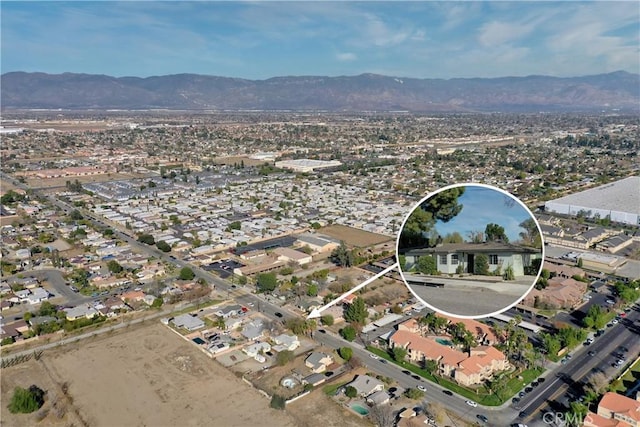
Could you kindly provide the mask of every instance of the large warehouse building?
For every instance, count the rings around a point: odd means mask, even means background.
[[[298,172],[311,172],[317,169],[330,168],[339,166],[343,163],[335,160],[328,161],[308,159],[297,159],[295,160],[287,160],[276,162],[275,165],[278,168],[289,169]]]
[[[581,210],[591,217],[598,215],[601,219],[610,216],[611,221],[634,225],[640,225],[640,176],[634,176],[553,200],[545,202],[545,211],[576,216]]]

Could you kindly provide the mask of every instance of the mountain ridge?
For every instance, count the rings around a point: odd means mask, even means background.
[[[151,109],[155,108],[185,110],[245,110],[249,109],[272,110],[382,111],[401,110],[416,112],[474,112],[497,111],[510,112],[623,110],[640,111],[640,75],[623,71],[574,77],[558,77],[538,75],[478,78],[425,79],[366,73],[354,76],[279,76],[259,80],[186,73],[144,77],[129,76],[115,77],[102,74],[70,73],[54,74],[16,71],[0,75],[2,109]]]

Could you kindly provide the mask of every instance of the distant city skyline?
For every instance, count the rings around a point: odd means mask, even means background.
[[[466,241],[470,239],[468,233],[478,231],[484,233],[487,224],[493,223],[503,227],[510,243],[520,239],[519,233],[525,230],[518,225],[526,220],[532,218],[530,214],[514,199],[501,192],[486,187],[474,186],[465,186],[465,191],[458,201],[463,207],[460,213],[448,222],[437,221],[434,227],[442,237],[450,233],[459,232]]]
[[[1,5],[1,72],[20,71],[56,73],[71,72],[143,77],[168,74],[191,73],[254,79],[296,75],[338,76],[374,73],[400,77],[436,78],[524,76],[528,75],[577,76],[622,70],[640,74],[639,45],[640,11],[636,1],[610,2],[213,2],[56,2],[30,2],[2,1]]]

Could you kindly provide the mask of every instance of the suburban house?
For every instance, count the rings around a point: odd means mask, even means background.
[[[30,290],[31,294],[27,296],[27,300],[31,305],[39,304],[49,299],[49,294],[44,288],[40,287],[35,287]]]
[[[383,390],[380,390],[373,393],[367,397],[366,401],[371,405],[376,406],[385,404],[389,402],[391,397],[388,392],[387,392]]]
[[[384,389],[384,384],[379,380],[370,376],[366,375],[357,375],[352,382],[348,383],[348,386],[351,386],[355,388],[359,396],[366,397]]]
[[[265,353],[271,350],[271,345],[266,342],[257,342],[243,348],[242,351],[250,357],[255,358],[255,356],[260,354]]]
[[[300,342],[297,336],[295,335],[282,334],[272,338],[276,345],[272,348],[278,352],[286,350],[293,351],[300,346]]]
[[[260,319],[255,319],[244,326],[241,333],[246,339],[251,340],[256,340],[262,337],[264,333],[264,322]]]
[[[319,373],[324,372],[329,365],[333,363],[333,360],[331,356],[325,353],[319,352],[312,352],[305,360],[305,365],[309,368],[315,373]]]
[[[196,316],[186,313],[188,314],[183,314],[175,317],[173,320],[174,325],[179,328],[184,328],[189,331],[193,331],[204,327],[205,325],[204,321]]]
[[[640,427],[640,396],[636,395],[636,400],[613,392],[606,392],[598,405],[597,413],[589,412],[585,418],[584,423],[584,427],[625,427],[629,426],[636,427]]]
[[[513,269],[515,276],[524,276],[524,267],[530,267],[534,259],[541,259],[541,251],[534,248],[499,242],[487,242],[483,243],[469,243],[443,244],[435,247],[409,250],[404,254],[406,258],[406,271],[416,264],[421,256],[431,256],[435,258],[438,271],[444,274],[454,274],[458,272],[473,274],[475,257],[481,254],[487,255],[490,273],[499,269],[503,270],[509,266]]]
[[[99,314],[97,310],[92,306],[88,304],[82,304],[72,308],[64,309],[66,316],[67,320],[71,321],[83,318],[91,319],[92,318]]]

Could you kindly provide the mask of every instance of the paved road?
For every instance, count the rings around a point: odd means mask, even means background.
[[[638,322],[640,314],[636,309],[628,314],[626,319],[606,331],[604,335],[596,339],[594,343],[589,346],[581,346],[574,351],[572,359],[565,365],[561,365],[550,372],[546,382],[524,398],[517,407],[513,406],[514,411],[525,411],[524,417],[518,418],[526,422],[537,419],[544,410],[560,410],[559,402],[571,389],[575,392],[581,389],[581,384],[587,382],[590,375],[596,372],[602,372],[609,377],[622,370],[611,366],[616,358],[613,354],[617,352],[620,346],[628,347],[627,360],[633,360],[640,352],[640,326]],[[589,356],[588,351],[596,351],[595,356]]]

